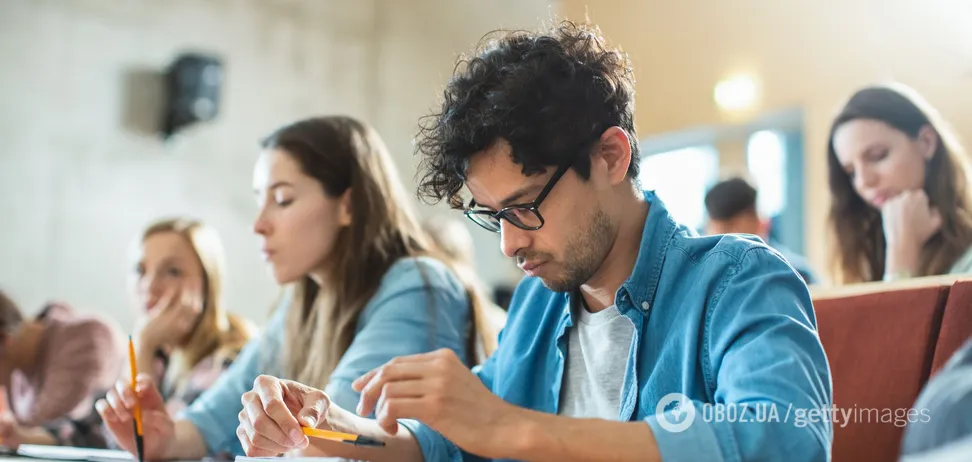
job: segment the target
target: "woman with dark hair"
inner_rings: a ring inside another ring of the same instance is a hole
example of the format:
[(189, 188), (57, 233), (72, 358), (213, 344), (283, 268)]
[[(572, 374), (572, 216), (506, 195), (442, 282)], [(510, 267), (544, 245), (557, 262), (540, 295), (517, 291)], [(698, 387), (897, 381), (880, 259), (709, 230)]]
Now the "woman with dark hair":
[(969, 162), (959, 143), (932, 108), (915, 91), (900, 85), (867, 87), (858, 91), (850, 98), (832, 124), (828, 148), (829, 181), (832, 198), (830, 221), (836, 244), (833, 257), (837, 280), (846, 283), (899, 279), (931, 275), (971, 273), (972, 268), (972, 197), (969, 190), (970, 174)]
[[(433, 256), (425, 235), (402, 198), (406, 197), (384, 143), (372, 128), (348, 116), (305, 119), (277, 130), (265, 140), (253, 174), (253, 191), (260, 210), (252, 228), (262, 239), (263, 254), (277, 282), (289, 286), (262, 337), (248, 344), (218, 382), (177, 417), (167, 412), (153, 383), (139, 376), (138, 395), (144, 421), (145, 456), (149, 459), (199, 459), (209, 454), (241, 454), (253, 444), (274, 448), (273, 442), (240, 440), (239, 416), (257, 403), (240, 401), (262, 374), (280, 375), (325, 389), (335, 403), (352, 407), (360, 398), (350, 385), (357, 377), (397, 356), (449, 348), (473, 365), (475, 322), (470, 286), (442, 260)], [(96, 406), (121, 447), (135, 454), (131, 420), (137, 393), (123, 380)], [(304, 441), (304, 435), (286, 435), (296, 441)]]

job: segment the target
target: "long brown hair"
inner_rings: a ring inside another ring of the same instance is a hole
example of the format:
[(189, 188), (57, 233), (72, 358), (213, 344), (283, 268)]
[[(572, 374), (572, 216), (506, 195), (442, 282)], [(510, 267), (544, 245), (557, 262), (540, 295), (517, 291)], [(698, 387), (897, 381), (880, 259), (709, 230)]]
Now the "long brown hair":
[(462, 221), (437, 215), (423, 222), (422, 227), (429, 237), (431, 243), (443, 258), (447, 258), (451, 266), (459, 275), (464, 284), (476, 317), (475, 322), (475, 330), (479, 336), (478, 340), (481, 350), (477, 352), (476, 362), (482, 362), (498, 347), (498, 335), (506, 320), (506, 312), (487, 297), (481, 280), (475, 270), (475, 249), (472, 237)]
[(142, 234), (141, 239), (143, 243), (151, 236), (158, 233), (171, 232), (181, 235), (191, 247), (202, 268), (204, 300), (201, 316), (194, 328), (183, 342), (175, 346), (169, 357), (162, 388), (168, 395), (186, 386), (192, 370), (201, 360), (215, 353), (230, 355), (241, 348), (256, 331), (245, 319), (227, 312), (222, 302), (224, 271), (225, 266), (223, 248), (218, 233), (212, 228), (197, 220), (181, 217), (161, 219), (147, 226)]
[[(385, 273), (398, 259), (434, 254), (406, 201), (406, 195), (384, 142), (373, 128), (351, 117), (329, 116), (302, 120), (278, 129), (262, 142), (263, 149), (280, 149), (299, 163), (304, 173), (316, 179), (329, 197), (339, 197), (349, 190), (351, 207), (351, 224), (339, 231), (334, 248), (328, 258), (331, 264), (320, 286), (307, 275), (297, 282), (287, 315), (283, 349), (284, 357), (283, 372), (287, 377), (309, 385), (324, 388), (337, 364), (352, 342), (360, 314), (378, 289)], [(470, 323), (469, 334), (473, 332), (475, 323)]]
[(881, 280), (884, 275), (886, 244), (880, 212), (869, 206), (854, 189), (850, 178), (838, 160), (833, 143), (834, 132), (844, 123), (857, 119), (869, 119), (883, 122), (913, 139), (917, 137), (923, 127), (930, 127), (937, 136), (937, 147), (931, 159), (927, 162), (924, 189), (932, 205), (940, 211), (943, 221), (942, 228), (926, 242), (921, 252), (916, 276), (945, 274), (972, 244), (972, 200), (969, 189), (970, 174), (969, 163), (957, 139), (934, 109), (914, 91), (902, 85), (892, 85), (867, 87), (858, 91), (850, 98), (832, 124), (828, 142), (828, 159), (829, 183), (832, 199), (829, 217), (834, 241), (832, 261), (837, 280), (846, 283)]

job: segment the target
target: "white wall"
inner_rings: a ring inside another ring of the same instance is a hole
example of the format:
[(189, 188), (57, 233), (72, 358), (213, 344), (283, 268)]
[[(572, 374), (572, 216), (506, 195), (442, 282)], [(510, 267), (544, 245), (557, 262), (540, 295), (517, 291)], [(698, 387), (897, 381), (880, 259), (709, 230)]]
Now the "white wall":
[[(411, 142), (417, 118), (432, 107), (451, 72), (456, 55), (469, 49), (484, 32), (500, 27), (531, 27), (552, 13), (546, 0), (473, 1), (173, 0), (122, 2), (111, 0), (3, 0), (0, 4), (0, 206), (0, 284), (30, 313), (48, 299), (64, 299), (84, 311), (106, 314), (127, 328), (134, 318), (125, 289), (130, 244), (145, 222), (162, 215), (189, 214), (212, 224), (222, 235), (228, 259), (227, 303), (231, 309), (255, 319), (265, 318), (277, 290), (258, 255), (258, 241), (249, 230), (254, 211), (249, 178), (259, 138), (278, 125), (313, 114), (346, 113), (373, 122), (392, 149), (404, 181), (413, 190), (415, 173)], [(167, 143), (138, 129), (144, 95), (130, 90), (138, 75), (162, 70), (180, 52), (193, 49), (221, 54), (226, 68), (220, 119), (195, 127)], [(473, 229), (483, 275), (492, 283), (513, 278), (512, 265), (499, 255), (497, 238)], [(422, 216), (446, 211), (422, 207)]]

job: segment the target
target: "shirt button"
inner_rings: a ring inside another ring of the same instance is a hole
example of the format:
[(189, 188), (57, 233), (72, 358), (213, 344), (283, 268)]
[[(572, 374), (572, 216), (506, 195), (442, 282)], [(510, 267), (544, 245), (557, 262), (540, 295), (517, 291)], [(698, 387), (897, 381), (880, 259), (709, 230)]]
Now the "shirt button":
[(641, 306), (642, 306), (643, 310), (648, 311), (650, 308), (650, 304), (646, 301), (647, 302), (643, 302)]

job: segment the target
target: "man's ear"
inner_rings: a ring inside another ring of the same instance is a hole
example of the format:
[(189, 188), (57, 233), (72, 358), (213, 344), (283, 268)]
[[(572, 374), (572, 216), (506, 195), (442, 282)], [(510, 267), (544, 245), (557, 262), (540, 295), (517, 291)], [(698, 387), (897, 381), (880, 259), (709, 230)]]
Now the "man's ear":
[(600, 137), (597, 149), (592, 158), (592, 174), (595, 169), (603, 173), (610, 185), (615, 185), (625, 180), (631, 160), (632, 153), (628, 134), (620, 127), (614, 126), (607, 129)]
[(927, 161), (931, 160), (938, 147), (940, 140), (934, 129), (929, 125), (925, 125), (918, 131), (917, 142), (921, 156)]
[(352, 218), (351, 188), (349, 188), (340, 196), (338, 222), (339, 226), (350, 226)]

